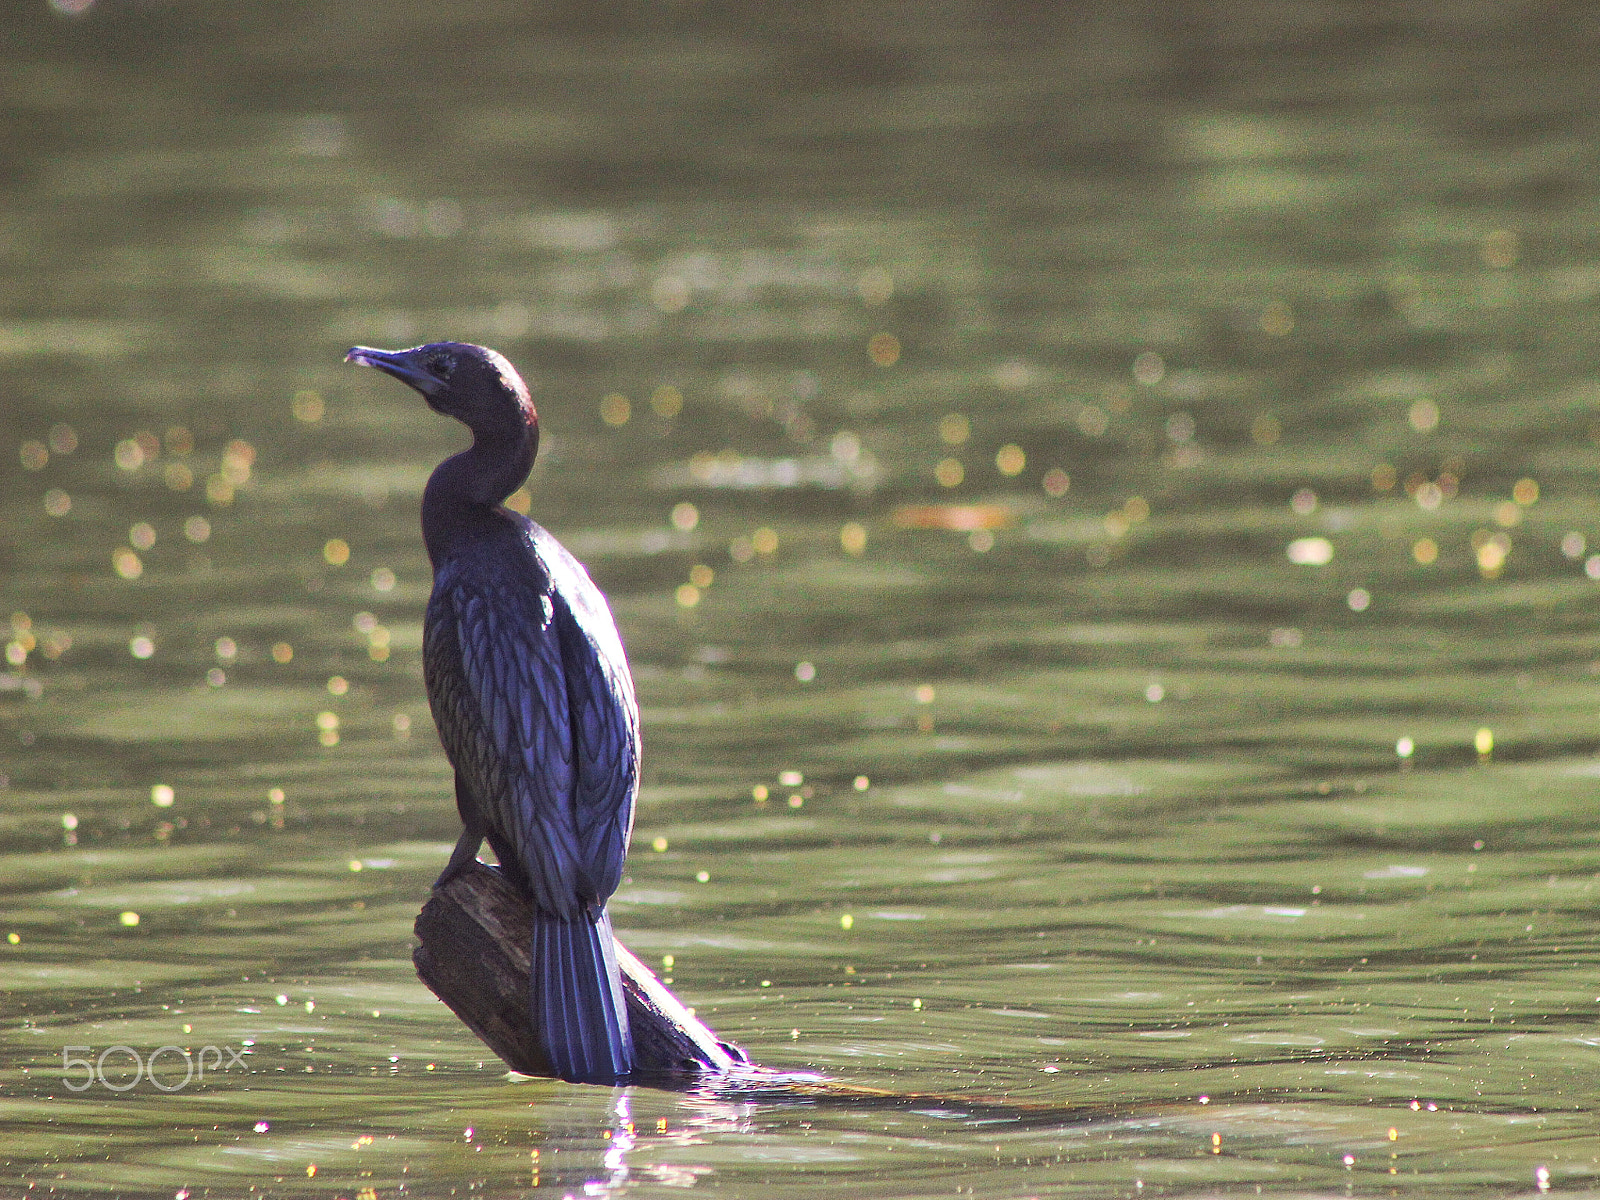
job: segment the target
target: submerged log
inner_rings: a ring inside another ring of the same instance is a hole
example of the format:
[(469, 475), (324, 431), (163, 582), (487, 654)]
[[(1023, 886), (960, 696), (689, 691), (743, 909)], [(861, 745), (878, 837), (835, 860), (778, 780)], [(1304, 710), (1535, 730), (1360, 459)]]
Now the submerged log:
[[(511, 1069), (529, 1075), (552, 1076), (533, 1031), (528, 995), (531, 935), (531, 902), (498, 870), (476, 862), (433, 894), (418, 916), (414, 929), (419, 940), (412, 957), (420, 978)], [(691, 1083), (750, 1067), (743, 1051), (718, 1039), (619, 941), (616, 948), (635, 1053), (635, 1080)]]

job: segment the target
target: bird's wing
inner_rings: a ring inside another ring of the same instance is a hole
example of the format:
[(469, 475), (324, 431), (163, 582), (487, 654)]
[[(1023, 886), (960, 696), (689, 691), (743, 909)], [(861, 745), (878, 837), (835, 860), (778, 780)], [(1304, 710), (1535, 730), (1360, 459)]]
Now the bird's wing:
[(578, 838), (592, 886), (602, 904), (620, 883), (629, 840), (638, 785), (639, 722), (636, 704), (624, 662), (620, 673), (615, 663), (596, 650), (596, 642), (558, 599), (556, 620), (566, 626), (561, 641), (572, 727), (575, 765), (574, 809)]
[(456, 734), (460, 752), (470, 760), (478, 802), (490, 810), (484, 815), (513, 841), (536, 898), (548, 910), (561, 915), (574, 915), (585, 897), (582, 882), (586, 860), (574, 815), (575, 762), (567, 685), (554, 609), (548, 592), (527, 587), (525, 580), (470, 580), (459, 576), (446, 591), (452, 620), (436, 620), (436, 625), (450, 625), (458, 647), (465, 692), (477, 709), (479, 721), (465, 720)]
[(640, 734), (637, 702), (622, 645), (606, 600), (580, 563), (548, 535), (538, 538), (538, 549), (554, 584), (555, 610), (571, 720), (575, 769), (574, 812), (577, 832), (590, 882), (602, 904), (620, 883), (631, 830), (638, 785)]

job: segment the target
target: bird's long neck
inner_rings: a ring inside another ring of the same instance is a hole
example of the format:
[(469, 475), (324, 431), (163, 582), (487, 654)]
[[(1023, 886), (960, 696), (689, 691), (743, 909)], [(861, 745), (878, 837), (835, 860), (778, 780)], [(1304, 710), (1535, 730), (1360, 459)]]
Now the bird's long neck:
[(473, 446), (443, 461), (432, 473), (425, 488), (422, 506), (422, 524), (425, 544), (431, 561), (437, 566), (448, 553), (454, 541), (489, 526), (494, 519), (494, 510), (524, 482), (535, 458), (538, 441), (538, 425), (532, 422), (518, 429), (501, 431), (474, 431)]

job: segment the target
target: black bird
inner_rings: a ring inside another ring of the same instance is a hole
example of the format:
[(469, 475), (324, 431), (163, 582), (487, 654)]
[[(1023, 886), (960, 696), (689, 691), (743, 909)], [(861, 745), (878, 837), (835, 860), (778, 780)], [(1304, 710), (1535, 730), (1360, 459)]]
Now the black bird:
[(504, 356), (481, 346), (443, 341), (397, 352), (355, 346), (345, 359), (385, 371), (419, 391), (432, 409), (466, 423), (473, 435), (472, 447), (441, 462), (425, 485), (421, 527), (435, 577), (424, 625), (424, 674), (432, 713), (455, 774), (457, 806), (465, 828), (436, 887), (470, 864), (486, 836), (502, 865), (531, 895), (534, 910), (530, 1003), (533, 1026), (556, 1074), (570, 1081), (613, 1083), (630, 1075), (633, 1051), (606, 902), (620, 882), (638, 787), (640, 740), (637, 702), (624, 650), (606, 601), (581, 564), (546, 530), (502, 504), (529, 474), (538, 446), (538, 420), (528, 387)]

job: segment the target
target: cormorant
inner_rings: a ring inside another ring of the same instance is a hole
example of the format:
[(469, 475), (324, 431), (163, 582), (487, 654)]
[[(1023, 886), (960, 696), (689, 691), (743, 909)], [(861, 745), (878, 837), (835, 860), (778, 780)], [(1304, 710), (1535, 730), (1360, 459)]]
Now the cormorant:
[(502, 503), (526, 479), (538, 447), (538, 420), (528, 387), (504, 356), (481, 346), (443, 341), (397, 352), (355, 346), (345, 360), (383, 370), (419, 391), (432, 409), (466, 423), (473, 435), (472, 447), (441, 462), (425, 485), (421, 527), (435, 577), (424, 625), (424, 673), (431, 710), (455, 775), (457, 806), (465, 828), (436, 887), (471, 863), (486, 836), (503, 866), (531, 895), (534, 910), (530, 1002), (533, 1027), (556, 1074), (570, 1081), (614, 1083), (630, 1075), (633, 1052), (606, 902), (621, 880), (638, 786), (640, 740), (637, 702), (622, 644), (605, 599), (580, 563), (547, 531)]

